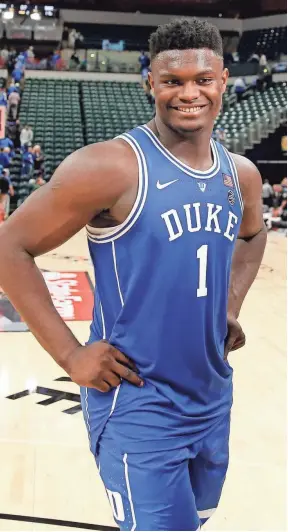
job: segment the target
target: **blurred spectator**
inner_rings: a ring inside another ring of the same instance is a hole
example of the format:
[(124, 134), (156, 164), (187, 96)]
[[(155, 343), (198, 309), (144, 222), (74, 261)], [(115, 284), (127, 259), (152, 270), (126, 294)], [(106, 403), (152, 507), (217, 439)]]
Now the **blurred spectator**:
[(15, 149), (19, 149), (21, 146), (20, 135), (21, 137), (21, 125), (19, 120), (16, 120), (15, 125), (15, 130), (13, 127), (13, 138), (11, 135), (11, 139), (14, 141), (14, 145)]
[(15, 57), (14, 50), (13, 50), (9, 52), (9, 56), (7, 61), (6, 64), (7, 72), (8, 76), (8, 79), (12, 77), (12, 72), (14, 71), (15, 63)]
[(261, 66), (259, 67), (259, 71), (257, 83), (257, 89), (261, 91), (266, 90), (271, 86), (272, 86), (273, 82), (272, 72), (270, 67), (268, 64), (265, 66)]
[(67, 48), (68, 46), (69, 30), (70, 29), (66, 26), (64, 26), (62, 34), (62, 42), (61, 44), (63, 49)]
[(85, 58), (83, 61), (82, 59), (79, 70), (82, 71), (87, 71), (87, 61)]
[(13, 70), (12, 74), (12, 78), (15, 83), (20, 83), (24, 76), (24, 66), (20, 64), (22, 63), (17, 62), (14, 69)]
[(26, 52), (26, 56), (29, 61), (33, 60), (35, 57), (34, 50), (33, 46), (29, 46), (28, 50)]
[(4, 63), (5, 64), (6, 64), (9, 56), (9, 52), (8, 51), (7, 46), (4, 46), (2, 50), (1, 51), (0, 55)]
[(258, 54), (254, 52), (254, 53), (250, 54), (252, 55), (248, 58), (248, 64), (249, 62), (252, 63), (257, 63), (259, 64), (260, 59)]
[(9, 157), (10, 163), (12, 159), (15, 155), (14, 149), (12, 149), (9, 147), (4, 147), (4, 148), (3, 152)]
[(0, 88), (0, 106), (4, 106), (7, 107), (7, 97), (5, 88)]
[(147, 70), (150, 64), (150, 58), (146, 55), (145, 51), (141, 51), (141, 55), (139, 56), (138, 61), (140, 64), (140, 72), (142, 76), (142, 72), (144, 69)]
[(14, 196), (15, 192), (11, 180), (9, 176), (9, 171), (4, 169), (0, 175), (0, 202), (2, 207), (4, 211), (4, 219), (8, 218), (10, 207), (10, 196)]
[(71, 55), (69, 63), (69, 70), (73, 70), (78, 68), (80, 64), (80, 61), (78, 57), (75, 52)]
[(61, 53), (59, 49), (55, 49), (53, 55), (52, 54), (51, 65), (54, 70), (55, 68), (57, 63), (61, 58)]
[(259, 65), (262, 66), (266, 66), (267, 64), (267, 59), (265, 54), (262, 54), (259, 61)]
[(8, 99), (10, 95), (12, 92), (18, 92), (20, 95), (20, 88), (18, 83), (15, 84), (13, 81), (9, 84), (9, 86), (7, 90), (7, 95)]
[(224, 144), (225, 140), (225, 131), (222, 127), (218, 127), (215, 132), (215, 138), (219, 143)]
[(36, 178), (37, 179), (30, 179), (29, 183), (30, 189), (31, 187), (31, 192), (35, 191), (36, 190), (42, 186), (46, 184), (46, 182), (43, 178), (42, 173), (39, 173)]
[(273, 189), (268, 179), (265, 179), (263, 184), (262, 187), (262, 196), (263, 204), (270, 208), (273, 206), (273, 198), (274, 194)]
[(33, 174), (34, 166), (33, 148), (26, 145), (24, 145), (23, 150), (22, 158), (22, 162), (21, 177), (25, 177), (24, 176), (29, 178)]
[(245, 92), (246, 88), (245, 80), (243, 78), (239, 77), (235, 80), (235, 81), (233, 85), (232, 92), (236, 93), (237, 98), (238, 103), (242, 98), (243, 93)]
[(27, 145), (32, 143), (33, 139), (33, 131), (30, 125), (25, 125), (21, 132), (20, 136), (20, 140), (21, 146)]
[(33, 149), (34, 165), (34, 170), (38, 172), (42, 170), (43, 169), (44, 161), (44, 155), (41, 149), (41, 146), (39, 145), (35, 145)]
[(75, 45), (77, 36), (77, 32), (74, 28), (69, 31), (68, 40), (68, 48), (69, 48), (73, 50), (75, 49)]
[(14, 144), (12, 140), (7, 136), (5, 138), (1, 139), (0, 140), (0, 148), (10, 148), (12, 151), (14, 148)]
[(4, 169), (8, 169), (10, 166), (10, 158), (8, 153), (6, 152), (4, 152), (4, 148), (0, 148), (0, 164)]
[(232, 52), (233, 60), (235, 63), (239, 63), (240, 61), (239, 53), (237, 51), (233, 51), (235, 52)]
[(12, 120), (16, 120), (18, 112), (18, 109), (20, 101), (20, 94), (17, 92), (11, 92), (8, 98), (8, 110), (7, 108), (8, 117), (11, 116)]

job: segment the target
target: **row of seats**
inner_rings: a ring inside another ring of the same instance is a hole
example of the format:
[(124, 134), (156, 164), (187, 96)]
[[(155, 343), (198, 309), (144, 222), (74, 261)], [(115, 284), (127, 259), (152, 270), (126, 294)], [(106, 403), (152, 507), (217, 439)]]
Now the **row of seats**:
[(268, 60), (273, 60), (278, 59), (281, 53), (287, 55), (287, 26), (279, 27), (247, 31), (243, 32), (239, 43), (238, 50), (240, 61), (245, 62), (253, 53), (257, 53), (258, 55), (265, 54)]
[[(31, 80), (27, 79), (22, 98), (20, 112), (20, 119), (22, 123), (29, 123), (34, 128), (34, 142), (42, 145), (46, 157), (45, 166), (45, 179), (49, 179), (55, 169), (67, 155), (86, 144), (108, 140), (140, 124), (148, 122), (154, 116), (154, 107), (150, 105), (141, 86), (136, 83), (103, 82), (66, 80)], [(249, 99), (235, 105), (228, 111), (222, 112), (216, 120), (215, 129), (223, 129), (225, 136), (225, 143), (228, 149), (234, 146), (231, 142), (254, 121), (271, 109), (284, 108), (286, 104), (286, 83), (281, 83), (273, 86), (269, 90), (262, 93), (255, 92)], [(23, 181), (20, 176), (21, 164), (21, 157), (17, 155), (11, 170), (11, 178), (17, 189), (16, 202), (22, 201), (29, 192), (28, 182)], [(231, 90), (230, 86), (224, 98), (228, 98)]]
[(58, 80), (28, 79), (25, 84), (25, 88), (22, 97), (19, 117), (22, 124), (27, 123), (32, 126), (34, 133), (34, 142), (41, 145), (45, 154), (45, 178), (49, 179), (55, 169), (66, 156), (84, 145), (84, 141), (79, 92), (79, 82), (76, 80)]
[(233, 145), (232, 141), (238, 138), (240, 132), (245, 132), (248, 126), (255, 122), (258, 118), (263, 116), (268, 112), (274, 109), (284, 109), (286, 106), (287, 83), (279, 83), (264, 92), (257, 92), (248, 99), (236, 104), (236, 105), (229, 110), (219, 115), (215, 123), (215, 129), (223, 129), (226, 148), (231, 149)]
[(100, 82), (88, 81), (90, 82), (82, 82), (82, 96), (86, 135), (86, 139), (88, 144), (105, 140), (110, 139), (142, 123), (149, 121), (153, 115), (153, 108), (149, 103), (145, 94), (142, 88), (138, 83)]

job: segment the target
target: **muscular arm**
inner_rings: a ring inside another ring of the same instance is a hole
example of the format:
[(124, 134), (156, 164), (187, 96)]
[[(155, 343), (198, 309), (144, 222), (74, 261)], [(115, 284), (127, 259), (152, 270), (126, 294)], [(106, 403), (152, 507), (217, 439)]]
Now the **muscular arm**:
[(244, 300), (258, 272), (263, 256), (266, 244), (267, 236), (265, 224), (263, 223), (262, 204), (262, 182), (261, 177), (257, 169), (251, 161), (238, 155), (233, 155), (238, 172), (244, 207), (243, 217), (233, 257), (230, 284), (228, 306), (228, 316), (230, 315), (237, 319)]
[[(24, 203), (0, 228), (0, 285), (42, 346), (51, 354), (57, 363), (65, 369), (68, 354), (78, 347), (79, 343), (56, 311), (41, 273), (35, 263), (34, 258), (62, 244), (84, 227), (97, 213), (114, 205), (128, 188), (127, 173), (130, 159), (127, 146), (120, 140), (85, 147), (71, 155), (59, 166), (50, 182), (31, 195)], [(117, 169), (114, 163), (116, 159)], [(136, 158), (135, 163), (137, 173)]]

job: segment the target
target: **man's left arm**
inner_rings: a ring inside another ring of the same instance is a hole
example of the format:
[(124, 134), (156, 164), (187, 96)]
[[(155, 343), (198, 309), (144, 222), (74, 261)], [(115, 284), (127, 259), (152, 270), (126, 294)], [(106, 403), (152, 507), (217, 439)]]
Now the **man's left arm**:
[(239, 155), (232, 154), (237, 169), (242, 197), (244, 205), (243, 216), (233, 256), (230, 280), (228, 304), (228, 336), (226, 340), (225, 353), (225, 359), (229, 351), (238, 349), (245, 344), (245, 336), (237, 320), (244, 300), (249, 290), (257, 275), (263, 256), (267, 239), (267, 234), (266, 227), (263, 220), (262, 199), (262, 180), (259, 172), (255, 165), (249, 160)]

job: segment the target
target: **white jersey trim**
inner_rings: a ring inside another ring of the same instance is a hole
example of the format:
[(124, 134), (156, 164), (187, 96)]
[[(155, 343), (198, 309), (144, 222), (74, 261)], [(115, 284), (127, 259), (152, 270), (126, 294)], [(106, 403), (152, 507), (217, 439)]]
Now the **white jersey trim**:
[(226, 146), (222, 146), (224, 150), (228, 160), (231, 171), (235, 185), (235, 187), (239, 200), (241, 210), (243, 213), (244, 207), (244, 205), (240, 187), (238, 174), (233, 158), (225, 147)]
[(129, 476), (128, 465), (127, 460), (128, 456), (125, 452), (123, 459), (125, 471), (125, 476), (128, 498), (130, 505), (131, 512), (132, 518), (132, 523), (133, 521), (132, 528), (129, 530), (133, 531), (135, 530), (137, 525), (136, 520), (136, 519), (132, 497), (130, 485)]
[(138, 128), (145, 132), (150, 139), (158, 150), (172, 163), (185, 173), (195, 178), (202, 179), (206, 179), (211, 178), (219, 172), (220, 168), (220, 160), (217, 148), (213, 139), (210, 140), (210, 145), (212, 150), (213, 156), (213, 164), (210, 169), (203, 171), (194, 169), (184, 163), (174, 156), (159, 140), (152, 130), (145, 125), (141, 126)]
[(112, 241), (117, 239), (129, 231), (139, 217), (144, 207), (148, 190), (148, 173), (146, 161), (143, 151), (137, 141), (129, 134), (125, 134), (117, 137), (126, 141), (132, 148), (136, 156), (138, 164), (138, 190), (136, 200), (130, 213), (123, 223), (113, 228), (110, 232), (103, 235), (98, 235), (98, 229), (91, 226), (86, 226), (87, 235), (89, 240), (99, 244), (112, 242)]
[(106, 330), (104, 317), (102, 305), (100, 300), (100, 309), (102, 325), (102, 333), (103, 339), (106, 339)]
[(115, 244), (113, 240), (112, 245), (112, 249), (113, 259), (115, 274), (117, 282), (118, 290), (121, 303), (122, 307), (124, 306), (124, 302), (122, 293), (120, 285), (118, 273), (117, 266), (117, 262), (115, 248)]

